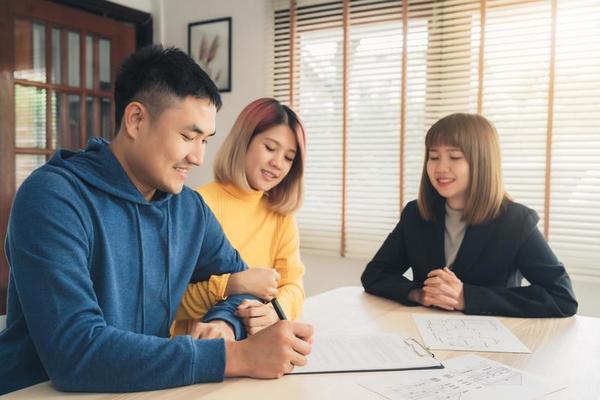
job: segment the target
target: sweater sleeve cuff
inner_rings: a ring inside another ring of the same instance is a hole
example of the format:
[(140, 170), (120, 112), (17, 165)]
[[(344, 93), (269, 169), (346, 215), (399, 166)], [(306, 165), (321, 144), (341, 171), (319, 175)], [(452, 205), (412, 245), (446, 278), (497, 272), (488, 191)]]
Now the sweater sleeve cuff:
[(234, 331), (235, 339), (237, 340), (241, 340), (246, 338), (247, 334), (244, 326), (240, 320), (226, 311), (220, 309), (206, 315), (203, 320), (205, 322), (209, 322), (213, 321), (218, 320), (224, 321), (231, 325)]
[(220, 275), (220, 278), (217, 285), (216, 292), (217, 301), (221, 301), (226, 299), (225, 293), (231, 273), (227, 273), (227, 274)]
[(239, 304), (245, 299), (257, 299), (253, 296), (249, 295), (232, 295), (226, 300), (217, 304), (212, 308), (208, 312), (203, 319), (204, 322), (208, 322), (216, 320), (222, 320), (228, 323), (233, 327), (236, 340), (240, 340), (246, 338), (246, 331), (242, 321), (235, 316), (235, 312)]
[(209, 382), (219, 382), (223, 381), (225, 373), (225, 369), (226, 353), (225, 344), (223, 339), (213, 339), (195, 340), (188, 336), (190, 338), (192, 350), (192, 358), (190, 379), (188, 384), (204, 383)]

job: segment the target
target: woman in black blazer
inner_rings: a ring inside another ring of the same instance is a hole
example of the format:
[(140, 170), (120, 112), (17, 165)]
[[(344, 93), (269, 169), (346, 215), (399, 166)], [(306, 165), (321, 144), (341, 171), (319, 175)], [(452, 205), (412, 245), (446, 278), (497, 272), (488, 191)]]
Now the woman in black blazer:
[[(521, 317), (564, 317), (576, 314), (577, 304), (569, 276), (537, 228), (538, 217), (535, 211), (510, 200), (503, 188), (501, 173), (500, 150), (496, 131), (492, 124), (483, 117), (475, 114), (452, 114), (435, 123), (426, 134), (426, 152), (418, 200), (409, 202), (403, 210), (400, 221), (363, 272), (361, 279), (365, 290), (369, 293), (395, 300), (406, 305), (422, 305), (462, 311), (466, 314), (497, 315)], [(414, 274), (412, 281), (402, 275), (410, 268)], [(529, 282), (530, 286), (520, 286), (523, 276)]]

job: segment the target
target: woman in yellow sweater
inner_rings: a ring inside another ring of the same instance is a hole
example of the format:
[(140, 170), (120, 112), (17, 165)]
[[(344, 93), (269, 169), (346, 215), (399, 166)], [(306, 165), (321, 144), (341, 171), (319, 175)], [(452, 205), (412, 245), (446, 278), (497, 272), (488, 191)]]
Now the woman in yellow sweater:
[[(301, 313), (304, 297), (302, 278), (305, 269), (300, 259), (298, 230), (293, 214), (301, 205), (303, 197), (303, 172), (305, 152), (305, 133), (301, 122), (295, 112), (275, 99), (263, 98), (252, 102), (241, 112), (217, 154), (214, 164), (215, 181), (198, 190), (221, 224), (227, 237), (249, 267), (247, 271), (210, 277), (209, 281), (190, 284), (183, 296), (176, 318), (175, 334), (191, 332), (191, 322), (202, 318), (214, 304), (234, 294), (250, 294), (264, 300), (269, 300), (276, 296), (288, 318), (295, 319)], [(242, 319), (248, 334), (253, 334), (277, 321), (277, 316), (271, 305), (255, 300), (244, 300), (237, 309), (237, 316)]]

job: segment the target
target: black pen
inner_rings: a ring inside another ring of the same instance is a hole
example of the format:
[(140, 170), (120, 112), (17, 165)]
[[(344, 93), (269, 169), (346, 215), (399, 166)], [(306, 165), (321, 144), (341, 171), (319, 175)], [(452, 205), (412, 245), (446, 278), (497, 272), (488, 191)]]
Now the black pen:
[(277, 315), (280, 320), (285, 320), (287, 319), (284, 312), (277, 299), (275, 298), (274, 297), (271, 301), (271, 303), (273, 306)]

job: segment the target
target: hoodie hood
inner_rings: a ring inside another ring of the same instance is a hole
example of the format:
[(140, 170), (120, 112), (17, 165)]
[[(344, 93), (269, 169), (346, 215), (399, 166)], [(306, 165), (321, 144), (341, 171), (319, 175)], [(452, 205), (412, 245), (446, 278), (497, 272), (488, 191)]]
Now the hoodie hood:
[(152, 202), (148, 202), (133, 183), (109, 146), (109, 142), (102, 138), (90, 138), (84, 151), (76, 152), (65, 150), (58, 150), (49, 162), (50, 165), (66, 169), (90, 185), (100, 190), (122, 199), (144, 205), (152, 204), (157, 205), (168, 200), (173, 194), (158, 191)]
[[(156, 279), (166, 281), (166, 298), (164, 302), (167, 318), (167, 325), (174, 311), (173, 306), (171, 288), (171, 217), (167, 201), (173, 196), (159, 191), (153, 196), (157, 199), (149, 203), (135, 186), (110, 148), (109, 142), (101, 138), (92, 138), (84, 151), (76, 152), (65, 150), (59, 150), (49, 162), (50, 165), (66, 169), (91, 186), (126, 202), (131, 204), (137, 240), (131, 243), (131, 247), (137, 246), (139, 275), (138, 285), (140, 296), (138, 310), (141, 334), (146, 332), (147, 309), (149, 303), (156, 302), (156, 298), (148, 298), (147, 291), (147, 281), (153, 278), (147, 275), (160, 274)], [(145, 222), (152, 214), (155, 218), (164, 219), (164, 224), (159, 224), (160, 229), (148, 227)], [(149, 268), (148, 265), (152, 265), (152, 259), (164, 259), (164, 268)], [(156, 245), (162, 246), (162, 251), (156, 252)], [(164, 242), (160, 242), (162, 237), (166, 238)], [(150, 247), (147, 243), (154, 243)]]

